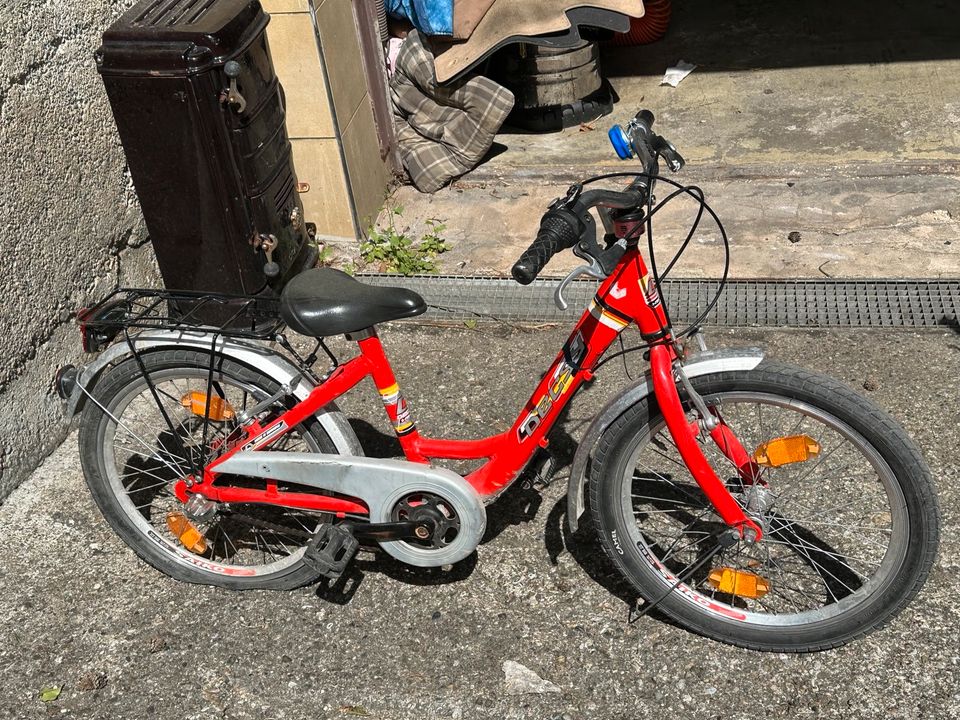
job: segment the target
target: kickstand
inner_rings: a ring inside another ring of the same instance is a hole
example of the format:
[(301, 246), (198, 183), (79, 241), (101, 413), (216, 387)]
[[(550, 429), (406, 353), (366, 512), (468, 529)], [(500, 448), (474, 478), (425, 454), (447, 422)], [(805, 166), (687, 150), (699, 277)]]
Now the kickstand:
[(739, 539), (739, 533), (734, 529), (728, 529), (718, 536), (718, 544), (703, 557), (682, 573), (670, 589), (655, 601), (649, 603), (641, 610), (640, 601), (630, 609), (628, 617), (628, 624), (632, 624), (645, 616), (661, 603), (696, 572), (719, 553), (725, 549), (734, 545)]

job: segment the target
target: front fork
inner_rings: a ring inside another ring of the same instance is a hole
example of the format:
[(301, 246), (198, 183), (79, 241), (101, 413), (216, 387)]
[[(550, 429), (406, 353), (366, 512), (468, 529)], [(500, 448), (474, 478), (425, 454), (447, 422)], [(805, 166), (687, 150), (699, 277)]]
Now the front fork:
[[(697, 440), (698, 430), (688, 420), (680, 399), (677, 387), (678, 378), (674, 377), (673, 353), (667, 344), (656, 344), (649, 350), (654, 392), (670, 433), (684, 462), (696, 481), (725, 523), (736, 530), (745, 542), (754, 543), (762, 537), (762, 529), (745, 514), (724, 483), (718, 476), (703, 453)], [(706, 408), (698, 408), (704, 425), (722, 453), (734, 463), (742, 479), (748, 483), (759, 482), (759, 470), (735, 435), (720, 419)], [(691, 397), (694, 401), (700, 397), (691, 392)]]

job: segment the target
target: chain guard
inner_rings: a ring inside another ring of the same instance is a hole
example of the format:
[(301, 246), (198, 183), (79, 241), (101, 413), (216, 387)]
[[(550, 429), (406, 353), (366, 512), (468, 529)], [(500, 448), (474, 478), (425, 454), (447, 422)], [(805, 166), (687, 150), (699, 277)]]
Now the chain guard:
[(456, 563), (473, 553), (485, 531), (486, 512), (482, 501), (476, 491), (464, 478), (449, 470), (401, 460), (315, 453), (284, 453), (250, 451), (238, 453), (216, 466), (217, 474), (259, 477), (298, 484), (360, 498), (369, 507), (369, 520), (373, 523), (391, 523), (394, 509), (406, 496), (425, 494), (438, 496), (453, 509), (460, 523), (458, 535), (448, 544), (439, 548), (419, 546), (403, 541), (381, 541), (383, 550), (401, 562), (420, 567), (434, 567)]

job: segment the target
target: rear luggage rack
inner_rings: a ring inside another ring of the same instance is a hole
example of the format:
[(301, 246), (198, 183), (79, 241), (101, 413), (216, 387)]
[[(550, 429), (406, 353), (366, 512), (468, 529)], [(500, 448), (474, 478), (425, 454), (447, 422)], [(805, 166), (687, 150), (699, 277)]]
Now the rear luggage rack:
[(267, 340), (274, 340), (285, 325), (279, 316), (279, 301), (276, 297), (249, 296), (183, 291), (122, 288), (112, 292), (94, 306), (81, 312), (77, 317), (87, 333), (93, 331), (101, 335), (114, 336), (122, 330), (133, 328), (137, 329), (199, 332), (231, 337)]

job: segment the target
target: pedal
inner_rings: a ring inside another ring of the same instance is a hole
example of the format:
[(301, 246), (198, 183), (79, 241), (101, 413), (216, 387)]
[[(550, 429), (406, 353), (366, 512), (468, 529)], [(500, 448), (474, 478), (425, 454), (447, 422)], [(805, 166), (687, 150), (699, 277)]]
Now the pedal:
[(359, 548), (359, 542), (350, 531), (335, 525), (325, 523), (320, 525), (307, 544), (306, 550), (302, 562), (331, 580), (335, 580), (339, 578), (356, 554)]
[(528, 473), (523, 483), (523, 487), (539, 491), (548, 487), (553, 481), (557, 467), (557, 463), (554, 457), (548, 450), (541, 448), (530, 463)]

